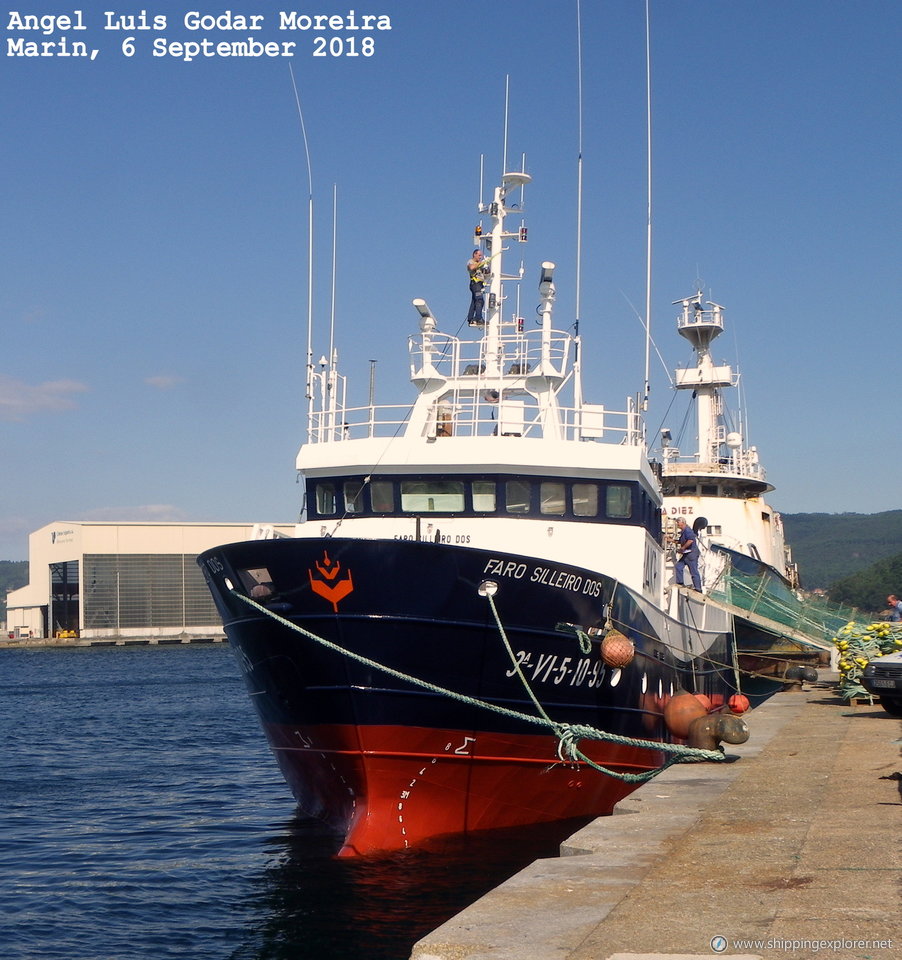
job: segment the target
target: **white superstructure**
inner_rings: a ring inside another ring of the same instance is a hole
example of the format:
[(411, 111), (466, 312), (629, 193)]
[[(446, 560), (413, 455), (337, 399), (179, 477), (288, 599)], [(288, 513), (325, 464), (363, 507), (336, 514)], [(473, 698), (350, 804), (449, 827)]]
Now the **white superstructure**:
[[(661, 447), (665, 518), (671, 524), (680, 516), (691, 526), (697, 526), (702, 548), (718, 544), (763, 562), (791, 581), (796, 574), (788, 556), (780, 515), (769, 506), (763, 496), (774, 488), (767, 480), (755, 446), (747, 446), (741, 421), (731, 421), (723, 391), (738, 386), (738, 376), (729, 365), (714, 363), (710, 345), (724, 329), (724, 306), (703, 299), (700, 293), (674, 302), (682, 308), (677, 320), (677, 331), (694, 346), (695, 365), (675, 370), (675, 389), (691, 394), (695, 413), (696, 443), (692, 453), (682, 453), (668, 429), (662, 430)], [(714, 568), (707, 570), (706, 582), (711, 583)], [(709, 566), (714, 562), (709, 553)]]
[(505, 217), (522, 211), (522, 190), (531, 179), (525, 172), (506, 173), (491, 202), (478, 208), (489, 224), (476, 227), (474, 245), (485, 251), (487, 264), (484, 323), (445, 334), (424, 299), (412, 301), (419, 316), (419, 332), (409, 338), (410, 378), (418, 393), (412, 405), (348, 407), (345, 380), (338, 374), (334, 356), (310, 372), (308, 441), (301, 447), (296, 464), (306, 484), (306, 505), (295, 535), (429, 540), (500, 550), (597, 569), (615, 569), (618, 579), (657, 606), (663, 603), (664, 561), (661, 534), (659, 483), (648, 462), (643, 423), (636, 402), (629, 399), (620, 413), (584, 399), (580, 377), (580, 336), (553, 328), (554, 263), (541, 263), (538, 288), (537, 322), (517, 315), (505, 290), (521, 281), (524, 271), (504, 272), (505, 246), (527, 241), (526, 227), (505, 230)]

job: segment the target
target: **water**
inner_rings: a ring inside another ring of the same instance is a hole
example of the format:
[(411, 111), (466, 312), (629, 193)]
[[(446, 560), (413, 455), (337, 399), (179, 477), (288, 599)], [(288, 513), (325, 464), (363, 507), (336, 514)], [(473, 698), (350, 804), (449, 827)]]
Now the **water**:
[(0, 957), (9, 960), (331, 960), (406, 960), (415, 941), (537, 856), (554, 855), (550, 841), (472, 843), (444, 856), (411, 851), (376, 860), (336, 859), (337, 842), (317, 824), (298, 818), (290, 795), (265, 744), (228, 648), (201, 646), (0, 650), (0, 918)]

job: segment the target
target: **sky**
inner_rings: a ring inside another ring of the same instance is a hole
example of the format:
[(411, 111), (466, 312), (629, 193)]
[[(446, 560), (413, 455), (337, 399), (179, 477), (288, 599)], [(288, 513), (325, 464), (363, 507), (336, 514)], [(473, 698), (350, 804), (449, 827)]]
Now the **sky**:
[[(102, 3), (70, 8), (23, 0), (0, 10), (1, 229), (0, 234), (0, 559), (27, 559), (27, 534), (55, 520), (294, 521), (301, 503), (293, 461), (304, 436), (308, 289), (308, 216), (312, 183), (314, 355), (328, 351), (331, 328), (353, 401), (366, 402), (372, 360), (381, 403), (409, 400), (406, 337), (418, 329), (412, 298), (427, 298), (442, 331), (455, 333), (469, 304), (464, 264), (472, 249), (481, 156), (490, 186), (502, 168), (506, 86), (508, 167), (527, 169), (525, 268), (531, 278), (548, 258), (558, 264), (555, 326), (566, 329), (575, 319), (577, 160), (581, 149), (584, 190), (580, 332), (585, 342), (587, 399), (618, 409), (643, 386), (646, 263), (646, 86), (645, 0), (580, 0), (520, 0), (486, 0), (474, 6), (435, 0), (206, 4), (199, 0), (147, 3), (148, 29), (133, 29), (114, 6), (109, 30)], [(652, 202), (652, 385), (647, 430), (679, 427), (667, 371), (690, 362), (689, 346), (676, 333), (674, 302), (697, 288), (726, 308), (726, 329), (712, 352), (741, 371), (747, 429), (775, 488), (769, 502), (783, 512), (869, 513), (900, 508), (899, 376), (902, 112), (902, 5), (896, 0), (651, 0)], [(300, 18), (331, 14), (345, 26), (370, 14), (390, 30), (278, 29), (280, 9)], [(208, 57), (184, 45), (250, 38), (290, 56)], [(23, 30), (29, 18), (64, 15), (84, 30), (41, 19), (43, 30)], [(60, 56), (75, 40), (84, 42), (94, 57)], [(212, 19), (212, 30), (192, 29), (194, 7)], [(260, 30), (234, 21), (255, 14)]]

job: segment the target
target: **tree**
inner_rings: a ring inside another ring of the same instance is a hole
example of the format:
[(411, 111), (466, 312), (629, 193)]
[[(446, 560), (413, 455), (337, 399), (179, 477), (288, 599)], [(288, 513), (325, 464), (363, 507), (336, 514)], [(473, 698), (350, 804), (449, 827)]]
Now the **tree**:
[(8, 592), (20, 588), (28, 583), (28, 561), (0, 561), (0, 620), (6, 620), (6, 596)]
[(881, 611), (886, 609), (886, 597), (890, 594), (902, 595), (902, 552), (889, 557), (881, 559), (862, 570), (837, 581), (831, 585), (828, 592), (830, 600), (859, 607), (864, 610)]

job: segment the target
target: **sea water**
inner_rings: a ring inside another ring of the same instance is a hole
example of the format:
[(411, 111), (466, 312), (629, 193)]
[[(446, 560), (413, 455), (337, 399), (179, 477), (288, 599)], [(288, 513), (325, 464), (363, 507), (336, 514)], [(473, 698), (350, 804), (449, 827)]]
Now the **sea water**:
[(409, 851), (377, 859), (337, 859), (338, 842), (316, 823), (300, 818), (263, 737), (227, 645), (200, 646), (2, 649), (0, 662), (0, 958), (14, 960), (406, 960), (415, 941), (538, 856), (554, 854), (546, 840), (475, 842), (443, 855)]

